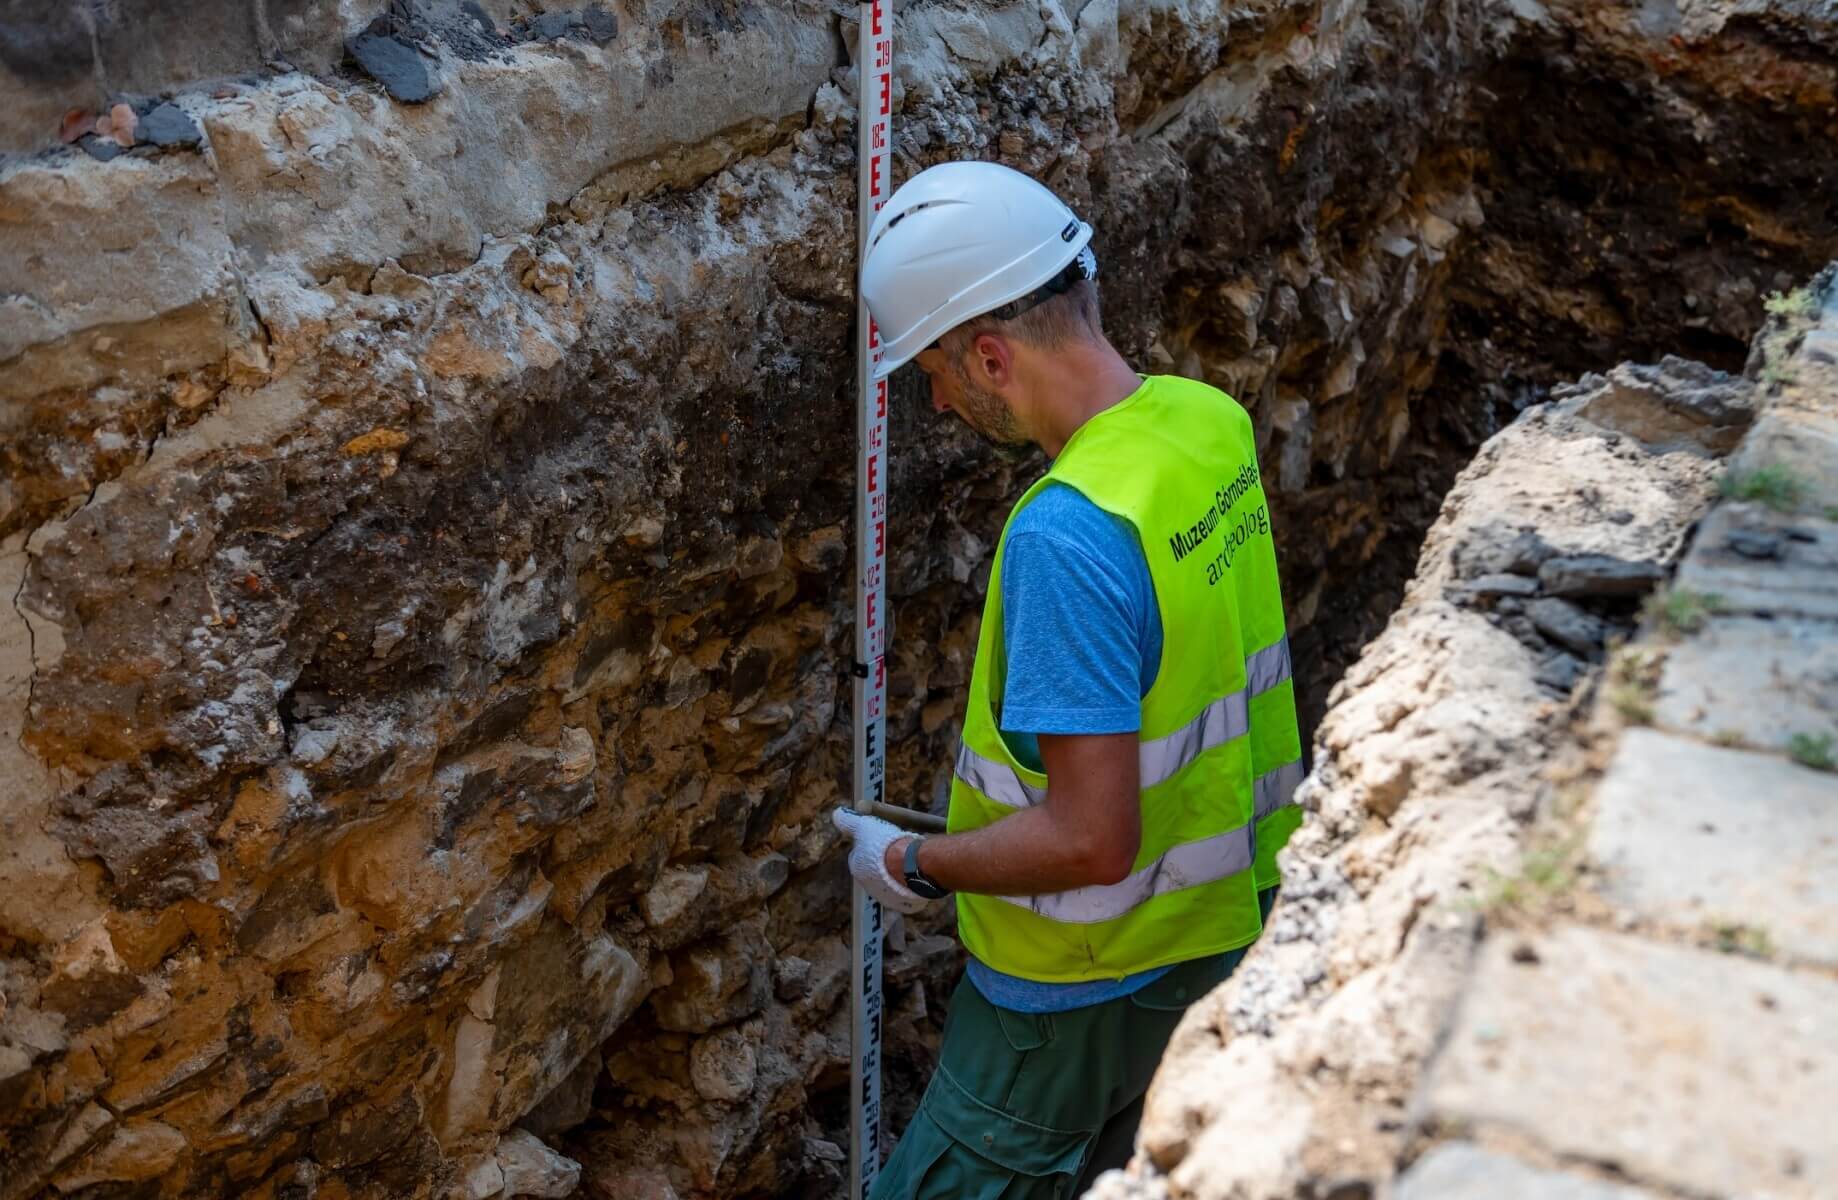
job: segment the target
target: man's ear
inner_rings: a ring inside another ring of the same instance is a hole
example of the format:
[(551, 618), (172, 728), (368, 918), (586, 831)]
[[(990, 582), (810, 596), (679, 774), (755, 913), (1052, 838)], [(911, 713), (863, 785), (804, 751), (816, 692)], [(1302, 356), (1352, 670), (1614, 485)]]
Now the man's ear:
[(1014, 361), (1013, 348), (1006, 339), (995, 333), (985, 332), (974, 337), (970, 348), (969, 365), (983, 390), (1000, 393), (1014, 381)]

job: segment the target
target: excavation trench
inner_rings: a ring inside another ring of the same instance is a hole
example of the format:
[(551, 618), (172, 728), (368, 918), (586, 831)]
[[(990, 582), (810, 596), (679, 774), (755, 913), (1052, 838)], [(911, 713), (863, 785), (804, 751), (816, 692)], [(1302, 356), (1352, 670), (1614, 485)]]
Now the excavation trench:
[[(1817, 186), (1826, 165), (1790, 152), (1810, 118), (1697, 95), (1717, 125), (1713, 132), (1680, 120), (1676, 96), (1639, 95), (1633, 63), (1612, 58), (1590, 62), (1531, 39), (1469, 85), (1478, 98), (1453, 140), (1418, 147), (1399, 202), (1374, 212), (1361, 184), (1369, 125), (1329, 112), (1308, 150), (1335, 168), (1317, 213), (1334, 215), (1339, 266), (1378, 267), (1379, 284), (1362, 292), (1335, 279), (1286, 277), (1282, 253), (1244, 237), (1239, 255), (1183, 252), (1158, 302), (1159, 336), (1135, 347), (1138, 360), (1232, 386), (1257, 416), (1289, 601), (1298, 699), (1307, 739), (1337, 681), (1398, 607), (1449, 485), (1491, 434), (1547, 400), (1552, 387), (1618, 364), (1681, 356), (1704, 365), (1666, 368), (1691, 383), (1741, 370), (1763, 316), (1763, 296), (1797, 287), (1838, 248), (1838, 215)], [(924, 1088), (961, 960), (936, 917), (901, 931), (891, 958), (886, 1095), (890, 1134), (902, 1129)], [(929, 488), (940, 478), (930, 446), (946, 445), (947, 484), (962, 470), (979, 481), (968, 497), (1013, 493), (1041, 464), (983, 481), (984, 459), (953, 430), (936, 428), (922, 381), (906, 373), (896, 385), (894, 461), (909, 447), (928, 447), (896, 470), (906, 485), (895, 513), (896, 538), (933, 536), (942, 512)], [(651, 1090), (689, 1043), (662, 1041), (641, 1016), (609, 1046), (609, 1055), (637, 1055), (602, 1078), (594, 1118), (568, 1136), (572, 1153), (591, 1159), (601, 1138), (622, 1142), (623, 1105)], [(755, 1194), (840, 1195), (848, 1124), (846, 1064), (836, 1059), (809, 1084), (799, 1174)], [(902, 760), (912, 797), (940, 806), (946, 785), (941, 760), (914, 753)], [(1598, 598), (1588, 611), (1623, 634), (1633, 630), (1639, 599)], [(1109, 325), (1132, 335), (1128, 280), (1106, 307)], [(1261, 137), (1291, 146), (1296, 124), (1279, 117)], [(963, 642), (946, 686), (962, 686)], [(1706, 144), (1729, 148), (1714, 164), (1701, 161)], [(1453, 230), (1422, 219), (1439, 204)], [(1290, 187), (1307, 194), (1307, 157)], [(1569, 691), (1563, 677), (1546, 685), (1553, 700)], [(1316, 440), (1333, 439), (1341, 453), (1325, 458)], [(1211, 198), (1193, 165), (1186, 184)], [(903, 652), (915, 659), (934, 650), (925, 642)], [(1396, 243), (1398, 227), (1417, 235), (1408, 247)], [(926, 602), (907, 593), (901, 614)]]
[[(684, 5), (659, 19), (629, 15), (615, 44), (645, 60), (646, 105), (606, 83), (629, 75), (592, 36), (441, 58), (446, 94), (410, 111), (337, 67), (190, 97), (210, 158), (186, 147), (103, 161), (65, 151), (0, 166), (20, 295), (49, 297), (6, 345), (0, 522), (0, 640), (1, 795), (20, 847), (0, 873), (0, 1126), (9, 1163), (0, 1194), (354, 1196), (527, 1194), (694, 1198), (838, 1195), (846, 1124), (847, 883), (825, 815), (848, 783), (853, 112), (829, 14)], [(974, 153), (1044, 176), (1098, 227), (1107, 327), (1135, 364), (1210, 380), (1252, 410), (1276, 526), (1305, 726), (1315, 727), (1335, 681), (1396, 608), (1446, 489), (1488, 436), (1580, 372), (1671, 353), (1736, 368), (1771, 292), (1793, 287), (1838, 252), (1830, 114), (1838, 41), (1798, 8), (1725, 21), (1615, 9), (1380, 2), (1357, 6), (1267, 5), (1231, 15), (917, 3), (902, 12), (902, 171)], [(1008, 506), (1041, 464), (1005, 462), (933, 415), (909, 379), (893, 406), (891, 782), (897, 798), (942, 805), (993, 542)], [(890, 1136), (906, 1124), (929, 1070), (960, 961), (945, 913), (904, 923), (889, 947), (886, 1095)], [(83, 265), (94, 212), (146, 218), (107, 273)], [(688, 135), (645, 124), (670, 105), (713, 123)], [(552, 132), (504, 145), (489, 113)]]

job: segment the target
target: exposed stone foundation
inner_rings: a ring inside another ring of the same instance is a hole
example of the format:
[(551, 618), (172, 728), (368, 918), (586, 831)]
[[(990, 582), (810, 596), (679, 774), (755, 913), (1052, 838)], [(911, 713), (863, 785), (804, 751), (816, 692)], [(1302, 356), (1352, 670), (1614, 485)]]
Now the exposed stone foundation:
[(1451, 1200), (1483, 1194), (1566, 1195), (1597, 1200), (1823, 1194), (1834, 1154), (1814, 1114), (1838, 1102), (1838, 1075), (1828, 1065), (1838, 1001), (1832, 915), (1838, 766), (1838, 267), (1779, 301), (1740, 378), (1678, 359), (1587, 376), (1491, 439), (1450, 491), (1401, 608), (1334, 691), (1302, 798), (1314, 818), (1285, 853), (1285, 898), (1269, 932), (1236, 975), (1187, 1014), (1148, 1096), (1138, 1163), (1100, 1180), (1093, 1200), (1204, 1200), (1349, 1195)]
[[(805, 4), (364, 11), (202, 5), (194, 25), (42, 23), (47, 49), (0, 30), (7, 158), (0, 180), (0, 954), (0, 1194), (344, 1196), (544, 1194), (825, 1195), (836, 1183), (845, 1061), (844, 878), (824, 814), (846, 785), (854, 139), (850, 17)], [(1211, 379), (1256, 413), (1308, 709), (1390, 610), (1454, 471), (1535, 386), (1647, 344), (1727, 356), (1755, 330), (1759, 297), (1838, 251), (1838, 222), (1797, 189), (1819, 173), (1833, 59), (1817, 18), (1783, 10), (1722, 27), (1699, 13), (1635, 23), (1634, 10), (1383, 1), (1341, 5), (912, 4), (898, 16), (900, 172), (952, 157), (996, 157), (1045, 178), (1098, 226), (1108, 325), (1135, 362)], [(1031, 467), (1001, 463), (902, 389), (894, 419), (894, 794), (921, 806), (941, 800), (994, 534)], [(939, 916), (892, 955), (889, 1099), (895, 1129), (915, 1102), (956, 961)], [(1625, 95), (1653, 158), (1615, 160)], [(551, 1163), (521, 1125), (582, 1165)]]

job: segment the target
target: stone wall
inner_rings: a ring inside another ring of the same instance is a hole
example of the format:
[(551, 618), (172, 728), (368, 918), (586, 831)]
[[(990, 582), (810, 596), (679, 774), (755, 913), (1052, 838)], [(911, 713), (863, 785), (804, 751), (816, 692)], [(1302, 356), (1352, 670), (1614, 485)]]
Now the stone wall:
[[(846, 786), (854, 125), (851, 14), (812, 4), (655, 3), (582, 8), (202, 5), (184, 27), (127, 4), (77, 34), (52, 19), (0, 28), (9, 155), (0, 165), (0, 892), (0, 1195), (472, 1195), (654, 1195), (825, 1194), (834, 1185), (845, 1067), (842, 874), (824, 813)], [(1002, 159), (1053, 184), (1098, 226), (1109, 325), (1136, 362), (1210, 378), (1255, 412), (1309, 704), (1388, 611), (1447, 480), (1517, 399), (1478, 384), (1588, 364), (1614, 344), (1612, 275), (1548, 280), (1523, 264), (1572, 260), (1532, 219), (1532, 191), (1488, 137), (1490, 73), (1596, 17), (1477, 3), (913, 3), (897, 23), (899, 173), (966, 155)], [(894, 422), (894, 794), (921, 806), (941, 799), (991, 545), (1007, 502), (1029, 476), (927, 413), (904, 384)], [(1678, 137), (1680, 94), (1747, 136), (1744, 159), (1689, 165), (1723, 215), (1677, 231), (1750, 292), (1838, 247), (1832, 219), (1771, 202), (1754, 157), (1825, 170), (1803, 138), (1824, 93), (1776, 71), (1737, 95), (1693, 58), (1662, 80), (1611, 48), (1671, 46), (1672, 29), (1641, 26), (1563, 69), (1632, 73)], [(902, 931), (891, 969), (894, 1127), (914, 1102), (956, 959), (936, 925)], [(1733, 300), (1699, 312), (1685, 286), (1653, 288), (1643, 315), (1740, 341), (1757, 315)], [(1528, 334), (1490, 348), (1450, 330), (1510, 307)], [(1792, 62), (1827, 71), (1811, 15)], [(1600, 337), (1544, 340), (1560, 312)], [(1752, 53), (1787, 60), (1764, 21)], [(63, 39), (39, 54), (18, 31)]]
[(1605, 1200), (1826, 1194), (1835, 1160), (1822, 1115), (1837, 1101), (1833, 902), (1838, 786), (1838, 570), (1838, 267), (1782, 299), (1740, 378), (1677, 359), (1587, 377), (1491, 440), (1451, 491), (1401, 611), (1340, 685), (1316, 746), (1322, 760), (1302, 790), (1314, 819), (1286, 853), (1284, 910), (1239, 974), (1188, 1014), (1150, 1093), (1138, 1165), (1100, 1181), (1093, 1200), (1211, 1200), (1354, 1194), (1432, 1200), (1488, 1194)]

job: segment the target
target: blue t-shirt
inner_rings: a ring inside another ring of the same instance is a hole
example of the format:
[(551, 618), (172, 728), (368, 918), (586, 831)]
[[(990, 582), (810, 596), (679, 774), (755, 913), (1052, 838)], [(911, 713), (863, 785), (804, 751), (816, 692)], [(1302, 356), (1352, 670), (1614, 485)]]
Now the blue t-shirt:
[[(1007, 538), (1001, 577), (1004, 645), (1007, 662), (999, 723), (1005, 742), (1021, 764), (1041, 770), (1037, 734), (1120, 734), (1140, 730), (1141, 701), (1154, 682), (1161, 656), (1162, 628), (1146, 558), (1131, 524), (1102, 510), (1071, 486), (1052, 484), (1015, 517)], [(1071, 984), (1040, 983), (1000, 973), (972, 957), (967, 970), (973, 983), (988, 1002), (1010, 1010), (1034, 1013), (1061, 1012), (1126, 996), (1162, 976), (1169, 968), (1158, 968), (1122, 978)]]

